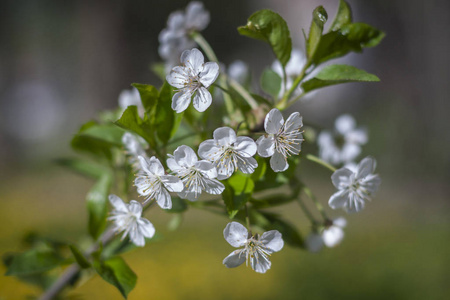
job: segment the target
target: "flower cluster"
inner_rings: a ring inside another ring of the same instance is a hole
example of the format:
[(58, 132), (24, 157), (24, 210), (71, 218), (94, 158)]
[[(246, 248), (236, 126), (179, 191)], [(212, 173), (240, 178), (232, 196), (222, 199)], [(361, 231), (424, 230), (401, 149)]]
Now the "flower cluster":
[(185, 12), (181, 11), (177, 11), (170, 14), (167, 23), (167, 27), (160, 32), (159, 37), (160, 45), (158, 51), (160, 55), (166, 62), (166, 69), (169, 70), (176, 64), (181, 53), (186, 49), (194, 47), (196, 44), (189, 35), (197, 31), (201, 31), (206, 28), (210, 20), (209, 12), (205, 10), (201, 2), (193, 1), (188, 4)]

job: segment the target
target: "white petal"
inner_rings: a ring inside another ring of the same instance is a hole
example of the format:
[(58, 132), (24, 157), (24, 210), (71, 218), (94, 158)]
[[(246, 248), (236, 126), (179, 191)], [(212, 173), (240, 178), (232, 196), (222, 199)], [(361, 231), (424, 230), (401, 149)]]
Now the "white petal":
[(209, 178), (212, 179), (217, 177), (217, 171), (213, 163), (210, 162), (205, 160), (202, 160), (195, 163), (195, 168), (200, 171), (205, 178)]
[(284, 246), (284, 242), (282, 238), (282, 235), (279, 231), (275, 230), (270, 230), (272, 231), (264, 232), (262, 235), (259, 240), (263, 243), (265, 247), (273, 252), (277, 252), (281, 250)]
[(316, 233), (312, 233), (306, 238), (305, 243), (306, 247), (308, 251), (313, 253), (317, 253), (323, 248), (324, 242), (321, 235), (320, 235)]
[(271, 157), (270, 162), (271, 168), (276, 172), (282, 172), (288, 169), (289, 165), (286, 158), (280, 153), (277, 151), (275, 151), (273, 156)]
[(303, 126), (302, 118), (298, 112), (293, 112), (286, 121), (284, 125), (285, 129), (285, 132), (290, 132), (294, 130), (298, 130), (299, 128)]
[(346, 143), (343, 146), (341, 151), (340, 152), (340, 161), (343, 162), (350, 162), (354, 160), (361, 152), (361, 148), (358, 144)]
[(273, 136), (268, 137), (264, 136), (262, 136), (256, 141), (258, 149), (257, 147), (258, 154), (262, 157), (269, 157), (274, 155), (275, 151), (275, 141)]
[(221, 147), (217, 145), (216, 141), (212, 139), (210, 139), (203, 142), (199, 145), (198, 154), (202, 159), (204, 159), (214, 161), (219, 157), (222, 152)]
[(237, 165), (239, 170), (243, 172), (244, 173), (249, 174), (253, 173), (258, 166), (258, 164), (256, 160), (252, 157), (245, 158), (245, 157), (241, 159), (243, 160), (238, 160)]
[(250, 157), (255, 155), (257, 150), (257, 146), (254, 140), (249, 137), (241, 136), (237, 138), (235, 144), (235, 149), (238, 154), (244, 157)]
[(346, 227), (347, 223), (346, 219), (342, 217), (340, 217), (333, 220), (333, 225), (337, 226), (341, 228), (342, 228)]
[(161, 176), (165, 174), (165, 172), (164, 168), (159, 160), (154, 156), (152, 156), (148, 162), (149, 162), (148, 166), (150, 167), (148, 168), (151, 173), (155, 175)]
[(145, 245), (145, 240), (143, 234), (139, 231), (137, 227), (130, 230), (129, 235), (130, 240), (137, 246), (142, 247)]
[(237, 267), (244, 263), (246, 259), (246, 257), (245, 252), (244, 254), (242, 250), (236, 250), (231, 253), (223, 260), (223, 264), (228, 268), (232, 268)]
[(371, 174), (374, 172), (376, 165), (376, 160), (372, 157), (369, 156), (369, 157), (364, 158), (358, 165), (358, 170), (356, 174), (356, 178), (358, 179), (362, 179)]
[(152, 223), (146, 219), (145, 218), (141, 218), (138, 220), (139, 228), (139, 229), (144, 237), (151, 238), (153, 237), (155, 233), (155, 229)]
[(189, 105), (191, 100), (192, 94), (190, 91), (186, 90), (182, 90), (174, 95), (172, 99), (172, 109), (176, 111), (178, 113), (182, 112), (187, 109)]
[(356, 127), (356, 123), (354, 119), (351, 115), (347, 114), (343, 115), (342, 115), (336, 119), (335, 124), (336, 130), (343, 135), (352, 130)]
[(236, 142), (237, 139), (236, 134), (234, 130), (228, 127), (220, 127), (215, 130), (213, 134), (214, 139), (219, 145), (224, 146), (228, 146)]
[(183, 28), (185, 24), (185, 16), (183, 12), (181, 11), (176, 11), (174, 12), (173, 12), (169, 15), (167, 23), (169, 29), (170, 28), (172, 30), (183, 29)]
[(166, 77), (167, 82), (172, 86), (176, 88), (180, 89), (184, 88), (189, 81), (189, 73), (187, 69), (183, 67), (179, 66), (175, 66)]
[(182, 191), (184, 187), (183, 183), (177, 176), (169, 175), (165, 175), (160, 177), (164, 185), (167, 189), (168, 191), (173, 192), (180, 192)]
[(381, 183), (381, 178), (377, 175), (370, 174), (360, 181), (361, 186), (371, 195), (375, 193), (378, 189)]
[(132, 213), (137, 217), (140, 217), (142, 213), (142, 205), (137, 201), (133, 200), (132, 199), (128, 205), (128, 210)]
[(214, 194), (215, 195), (220, 194), (224, 191), (225, 187), (222, 183), (215, 179), (205, 179), (204, 183), (205, 185), (205, 191), (210, 194)]
[(267, 258), (265, 258), (257, 252), (251, 260), (251, 265), (253, 269), (254, 270), (258, 273), (264, 273), (271, 268), (271, 263), (267, 256)]
[(233, 164), (231, 163), (229, 164), (219, 164), (217, 167), (217, 179), (220, 180), (224, 180), (229, 178), (234, 173), (235, 169)]
[(121, 198), (113, 194), (110, 194), (108, 198), (111, 204), (114, 208), (117, 211), (124, 212), (128, 212), (128, 209), (126, 205)]
[(207, 89), (217, 78), (219, 74), (219, 65), (215, 62), (209, 62), (204, 64), (203, 70), (199, 75), (199, 80), (203, 85)]
[(346, 168), (341, 168), (337, 170), (332, 174), (331, 179), (333, 184), (337, 189), (341, 189), (347, 186), (348, 186), (350, 177), (353, 173), (353, 172)]
[(193, 101), (193, 105), (196, 110), (200, 112), (203, 112), (211, 105), (212, 101), (212, 97), (210, 93), (206, 88), (202, 87), (200, 87), (197, 91), (194, 97)]
[(186, 199), (190, 201), (197, 201), (201, 194), (201, 189), (196, 190), (198, 191), (192, 190), (188, 190), (186, 189), (178, 193), (179, 197), (183, 199)]
[(189, 168), (195, 164), (198, 160), (197, 156), (192, 148), (189, 147), (185, 145), (182, 145), (177, 148), (174, 152), (174, 158), (177, 164), (180, 166), (185, 168)]
[(203, 4), (203, 3), (196, 1), (191, 1), (186, 8), (186, 29), (200, 31), (206, 28), (207, 25), (209, 24), (210, 18), (209, 12), (204, 9)]
[(159, 192), (160, 193), (157, 193), (155, 197), (158, 204), (162, 209), (170, 209), (172, 208), (172, 204), (171, 197), (167, 190), (165, 188), (161, 188)]
[(194, 48), (192, 49), (183, 51), (182, 55), (181, 56), (181, 61), (184, 65), (192, 70), (194, 75), (196, 76), (203, 70), (204, 58), (203, 54), (198, 50), (198, 49)]
[(278, 132), (283, 125), (284, 123), (284, 119), (280, 111), (279, 110), (274, 108), (266, 115), (264, 126), (267, 133), (274, 134), (278, 133)]
[(339, 244), (342, 240), (344, 236), (344, 232), (340, 227), (336, 226), (332, 226), (323, 231), (322, 235), (324, 243), (327, 247), (333, 247)]
[(367, 130), (363, 129), (355, 129), (345, 135), (345, 140), (350, 143), (354, 143), (362, 145), (363, 144), (367, 143), (368, 139), (368, 137)]
[(170, 159), (169, 157), (166, 161), (169, 168), (171, 170), (175, 172), (180, 170), (183, 169), (181, 166), (179, 166), (175, 159), (172, 156)]
[(240, 247), (245, 245), (247, 241), (248, 235), (248, 230), (241, 224), (237, 222), (232, 222), (227, 224), (223, 232), (225, 240), (231, 245), (234, 247)]
[(333, 209), (342, 208), (346, 206), (348, 201), (349, 201), (349, 192), (346, 190), (341, 190), (332, 195), (329, 200), (329, 206)]

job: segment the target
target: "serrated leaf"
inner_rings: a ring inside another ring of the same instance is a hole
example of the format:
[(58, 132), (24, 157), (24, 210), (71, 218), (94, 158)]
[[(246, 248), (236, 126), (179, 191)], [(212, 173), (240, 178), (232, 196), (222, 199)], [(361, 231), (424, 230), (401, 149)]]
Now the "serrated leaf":
[(99, 132), (102, 131), (95, 128), (102, 126), (94, 121), (90, 121), (82, 125), (79, 131), (73, 138), (71, 142), (71, 145), (74, 150), (83, 152), (91, 154), (99, 158), (105, 158), (110, 161), (112, 160), (112, 153), (110, 148), (118, 146), (117, 143), (111, 141), (111, 135), (107, 138), (103, 138)]
[(137, 277), (136, 275), (121, 257), (115, 257), (102, 262), (95, 262), (94, 265), (95, 269), (100, 276), (107, 282), (113, 285), (118, 289), (125, 299), (135, 286), (137, 281)]
[(69, 247), (76, 261), (81, 268), (85, 269), (91, 267), (91, 265), (87, 260), (85, 257), (78, 248), (74, 245), (69, 245)]
[(26, 276), (44, 272), (52, 269), (60, 265), (64, 260), (63, 258), (52, 249), (46, 249), (32, 249), (23, 253), (13, 255), (9, 262), (7, 266), (7, 271), (5, 275), (10, 276)]
[(146, 123), (139, 117), (138, 112), (136, 106), (128, 106), (126, 110), (123, 113), (120, 119), (114, 123), (118, 126), (133, 132), (145, 139), (150, 146), (154, 148), (156, 147), (154, 136), (154, 129), (150, 124)]
[(173, 137), (180, 124), (183, 114), (183, 113), (178, 114), (171, 108), (172, 102), (173, 88), (165, 81), (161, 89), (158, 100), (155, 113), (155, 120), (154, 125), (156, 129), (158, 138), (165, 144)]
[(270, 95), (274, 98), (277, 99), (280, 91), (282, 82), (282, 78), (275, 72), (271, 69), (266, 68), (262, 74), (260, 82), (262, 90), (266, 93)]
[(284, 19), (276, 13), (268, 9), (264, 9), (256, 12), (249, 17), (247, 25), (239, 27), (238, 30), (240, 34), (246, 36), (266, 42), (270, 45), (275, 55), (284, 67), (289, 60), (292, 48), (292, 44), (289, 29)]
[(342, 0), (340, 0), (338, 11), (330, 28), (330, 31), (334, 31), (338, 30), (344, 25), (346, 25), (352, 23), (352, 12), (350, 6), (346, 1)]
[(136, 88), (139, 92), (142, 104), (146, 112), (150, 114), (154, 113), (154, 109), (156, 106), (158, 99), (159, 93), (156, 87), (150, 85), (135, 83), (131, 85)]
[(353, 23), (349, 24), (343, 25), (340, 30), (330, 32), (324, 35), (321, 40), (312, 60), (315, 65), (317, 65), (329, 60), (343, 56), (350, 52), (354, 52), (359, 53), (363, 51), (363, 48), (373, 47), (379, 44), (380, 41), (384, 38), (385, 33), (365, 23)]
[(328, 18), (327, 11), (321, 6), (319, 6), (313, 10), (313, 19), (311, 23), (307, 44), (307, 54), (308, 58), (313, 57), (315, 53), (321, 39), (324, 26)]
[(106, 225), (106, 221), (108, 210), (107, 199), (112, 182), (112, 177), (108, 172), (101, 177), (88, 193), (86, 198), (89, 217), (88, 227), (90, 235), (96, 240), (103, 231)]
[(380, 81), (378, 77), (365, 71), (352, 66), (346, 65), (330, 65), (325, 67), (313, 78), (305, 82), (301, 85), (305, 93), (322, 87), (344, 83), (353, 82), (375, 82)]
[(98, 165), (93, 162), (88, 161), (77, 158), (64, 158), (56, 160), (56, 163), (80, 174), (85, 176), (97, 179), (101, 177), (103, 173), (107, 171), (103, 166)]

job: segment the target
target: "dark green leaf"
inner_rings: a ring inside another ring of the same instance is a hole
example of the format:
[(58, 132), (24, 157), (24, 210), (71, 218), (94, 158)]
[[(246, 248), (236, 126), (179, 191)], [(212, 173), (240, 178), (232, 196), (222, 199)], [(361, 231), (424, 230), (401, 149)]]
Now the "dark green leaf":
[(132, 86), (134, 86), (139, 92), (142, 104), (145, 109), (146, 112), (151, 114), (154, 113), (154, 109), (156, 106), (158, 100), (158, 96), (159, 94), (157, 88), (151, 85), (141, 84), (137, 83), (133, 83)]
[(56, 267), (60, 265), (64, 260), (60, 255), (59, 255), (52, 249), (44, 248), (46, 249), (32, 249), (26, 252), (14, 255), (12, 257), (7, 266), (7, 271), (5, 275), (21, 276), (26, 275), (30, 275), (47, 271)]
[(305, 93), (322, 87), (344, 83), (353, 82), (375, 82), (380, 81), (378, 77), (372, 74), (366, 72), (355, 67), (347, 65), (331, 65), (325, 67), (313, 78), (305, 82), (301, 85)]
[(73, 245), (69, 245), (69, 247), (76, 261), (80, 267), (84, 269), (87, 268), (91, 267), (91, 265), (84, 256), (81, 252), (77, 247)]
[(182, 113), (177, 113), (171, 108), (172, 102), (173, 88), (165, 81), (161, 89), (159, 97), (156, 108), (154, 125), (156, 129), (158, 138), (165, 144), (173, 137), (180, 124), (182, 117)]
[(350, 6), (346, 1), (342, 0), (340, 0), (340, 2), (338, 10), (334, 20), (330, 28), (330, 31), (334, 31), (338, 30), (344, 25), (346, 25), (352, 23), (352, 14)]
[(271, 69), (265, 69), (261, 77), (261, 87), (264, 92), (270, 95), (274, 98), (277, 99), (280, 91), (282, 82), (282, 78), (275, 72)]
[(101, 262), (95, 262), (94, 266), (98, 274), (107, 282), (113, 285), (118, 289), (125, 299), (127, 298), (128, 294), (132, 291), (136, 284), (137, 278), (136, 274), (135, 274), (121, 257), (115, 257), (108, 260)]
[(289, 60), (292, 48), (292, 44), (289, 29), (284, 19), (276, 13), (270, 10), (264, 9), (252, 14), (248, 20), (247, 25), (239, 27), (238, 30), (240, 34), (246, 36), (266, 42), (270, 45), (275, 55), (284, 67)]
[(307, 44), (307, 54), (308, 58), (313, 57), (315, 53), (321, 39), (324, 25), (328, 18), (327, 12), (325, 10), (322, 6), (318, 6), (313, 12), (313, 19), (311, 23)]
[(326, 61), (343, 56), (350, 52), (362, 52), (363, 48), (374, 47), (384, 38), (385, 34), (381, 31), (367, 24), (361, 23), (353, 23), (351, 24), (343, 25), (341, 29), (336, 31), (332, 31), (324, 35), (323, 36), (312, 60), (315, 65), (317, 65)]
[(102, 126), (93, 121), (83, 124), (79, 131), (73, 138), (71, 142), (72, 148), (77, 151), (86, 152), (92, 154), (97, 157), (104, 158), (110, 161), (112, 160), (112, 155), (111, 148), (119, 145), (109, 139), (111, 138), (111, 134), (107, 139), (98, 135), (100, 130), (95, 128)]
[(77, 158), (65, 158), (56, 160), (56, 163), (60, 165), (68, 168), (82, 175), (97, 179), (101, 177), (107, 170), (103, 167), (93, 162), (88, 161)]
[(97, 239), (104, 229), (106, 225), (106, 220), (108, 211), (107, 200), (112, 182), (112, 178), (110, 174), (107, 173), (103, 175), (91, 189), (87, 195), (86, 199), (89, 216), (89, 232), (91, 236), (95, 239)]
[(154, 129), (150, 124), (146, 123), (139, 117), (138, 112), (136, 106), (129, 106), (124, 112), (119, 120), (116, 121), (115, 124), (123, 128), (131, 131), (137, 134), (146, 140), (151, 147), (155, 148), (156, 146), (154, 135)]

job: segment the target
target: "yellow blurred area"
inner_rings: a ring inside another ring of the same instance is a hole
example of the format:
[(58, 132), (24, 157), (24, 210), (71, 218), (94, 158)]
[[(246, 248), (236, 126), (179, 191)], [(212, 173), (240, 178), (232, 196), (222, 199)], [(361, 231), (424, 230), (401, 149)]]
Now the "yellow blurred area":
[[(234, 269), (228, 269), (222, 265), (222, 260), (234, 249), (223, 239), (222, 232), (229, 219), (208, 213), (191, 209), (186, 213), (181, 228), (174, 232), (167, 230), (167, 224), (172, 216), (155, 207), (146, 213), (162, 237), (143, 248), (134, 250), (124, 255), (125, 260), (138, 276), (136, 288), (129, 294), (129, 299), (328, 299), (379, 299), (389, 295), (389, 299), (443, 299), (449, 277), (449, 221), (445, 214), (447, 207), (427, 207), (414, 201), (413, 193), (405, 194), (403, 190), (392, 190), (387, 183), (379, 195), (361, 214), (347, 215), (348, 225), (343, 243), (334, 249), (324, 249), (319, 255), (286, 246), (281, 252), (272, 255), (272, 269), (262, 276), (244, 266)], [(78, 242), (85, 233), (86, 219), (84, 196), (92, 182), (62, 170), (57, 170), (38, 176), (31, 174), (12, 179), (1, 188), (0, 217), (3, 225), (0, 229), (0, 251), (2, 255), (7, 252), (25, 250), (20, 243), (20, 236), (31, 230), (68, 242)], [(96, 275), (88, 280), (82, 279), (80, 285), (67, 295), (80, 299), (121, 299), (120, 292)], [(38, 295), (40, 291), (11, 277), (2, 276), (0, 280), (0, 299), (23, 299), (29, 295)], [(310, 229), (300, 209), (293, 203), (275, 210), (284, 215), (306, 235)], [(332, 185), (312, 183), (322, 202), (332, 190)], [(329, 212), (333, 216), (343, 215), (343, 212)], [(397, 197), (404, 197), (408, 201), (402, 201)], [(6, 272), (2, 265), (0, 272)]]

